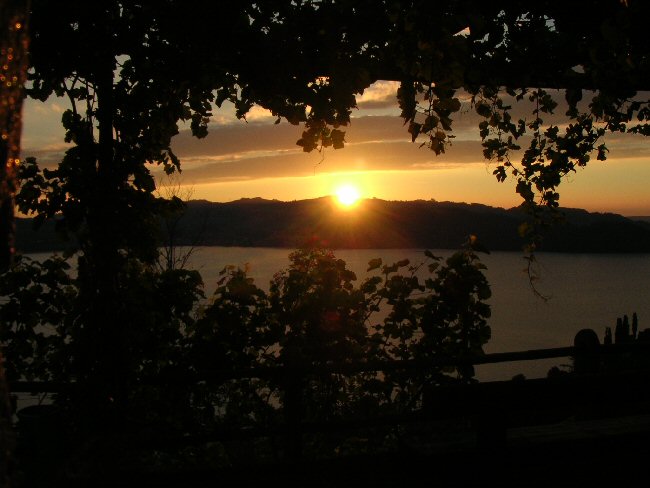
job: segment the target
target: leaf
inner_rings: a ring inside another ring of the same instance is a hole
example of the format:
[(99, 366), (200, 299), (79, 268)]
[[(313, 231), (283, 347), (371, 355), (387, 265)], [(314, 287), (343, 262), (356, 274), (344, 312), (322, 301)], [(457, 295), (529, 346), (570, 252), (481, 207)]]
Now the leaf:
[(424, 132), (429, 132), (438, 125), (439, 121), (438, 117), (434, 115), (429, 115), (425, 120), (425, 122), (421, 130)]
[(380, 258), (375, 258), (369, 261), (367, 271), (372, 271), (370, 270), (378, 269), (382, 264), (382, 259)]
[(444, 111), (448, 113), (455, 112), (461, 109), (461, 104), (458, 98), (441, 98), (436, 108), (440, 111)]
[(452, 129), (452, 120), (448, 117), (441, 117), (440, 119), (440, 123), (442, 127), (445, 131), (451, 131)]
[(490, 105), (487, 103), (482, 101), (477, 103), (475, 109), (478, 115), (482, 117), (487, 118), (491, 117), (492, 111)]
[(422, 126), (421, 124), (415, 122), (411, 122), (409, 125), (408, 132), (412, 134), (412, 142), (416, 142), (415, 141), (421, 130)]
[(477, 291), (477, 295), (480, 300), (486, 300), (490, 298), (491, 296), (491, 291), (489, 285), (485, 284), (483, 284), (478, 287)]
[(440, 261), (442, 258), (439, 256), (434, 255), (431, 251), (427, 249), (427, 250), (424, 251), (425, 256), (431, 259), (438, 261)]
[(345, 141), (344, 136), (345, 136), (345, 132), (337, 129), (333, 129), (330, 135), (332, 143), (334, 149), (342, 149), (344, 146)]
[(394, 264), (390, 266), (387, 265), (382, 268), (382, 272), (385, 274), (393, 273), (397, 271), (398, 269), (397, 264)]
[(450, 100), (450, 105), (449, 109), (453, 112), (456, 112), (460, 110), (461, 108), (461, 103), (459, 99), (458, 98), (454, 98)]
[(507, 174), (504, 166), (498, 166), (493, 172), (493, 173), (499, 182), (504, 182), (507, 178)]

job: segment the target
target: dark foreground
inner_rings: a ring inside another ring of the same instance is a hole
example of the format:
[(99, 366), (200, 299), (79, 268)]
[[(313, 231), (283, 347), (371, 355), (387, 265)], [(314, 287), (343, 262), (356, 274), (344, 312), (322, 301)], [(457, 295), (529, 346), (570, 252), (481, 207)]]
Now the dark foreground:
[(622, 417), (585, 420), (570, 419), (550, 425), (507, 429), (507, 438), (496, 444), (477, 447), (476, 436), (468, 433), (448, 443), (429, 446), (426, 453), (410, 445), (397, 451), (368, 455), (349, 455), (338, 458), (267, 464), (241, 465), (234, 468), (209, 469), (201, 468), (167, 469), (163, 472), (140, 472), (136, 469), (108, 471), (80, 478), (48, 476), (48, 463), (34, 463), (34, 459), (25, 461), (31, 466), (22, 485), (29, 486), (106, 487), (144, 487), (273, 486), (306, 487), (426, 486), (457, 487), (480, 486), (554, 487), (563, 486), (587, 487), (592, 486), (647, 486), (650, 481), (650, 414)]

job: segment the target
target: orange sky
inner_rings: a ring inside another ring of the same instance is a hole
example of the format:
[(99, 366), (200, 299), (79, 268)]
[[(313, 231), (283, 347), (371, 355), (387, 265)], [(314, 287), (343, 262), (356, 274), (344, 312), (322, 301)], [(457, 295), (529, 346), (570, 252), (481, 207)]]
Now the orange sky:
[[(245, 197), (260, 197), (284, 201), (318, 197), (334, 193), (336, 188), (345, 183), (356, 185), (363, 197), (374, 197), (391, 200), (435, 199), (511, 207), (519, 203), (512, 180), (499, 184), (491, 173), (493, 167), (482, 158), (476, 119), (467, 105), (454, 121), (455, 142), (445, 155), (438, 156), (418, 143), (413, 144), (398, 114), (395, 98), (396, 83), (379, 82), (365, 92), (346, 135), (346, 148), (342, 150), (329, 149), (321, 153), (304, 153), (295, 144), (303, 129), (284, 122), (275, 126), (274, 118), (258, 107), (249, 114), (247, 123), (236, 119), (229, 107), (215, 112), (208, 137), (202, 140), (193, 139), (185, 129), (173, 141), (174, 148), (182, 162), (181, 183), (192, 188), (193, 197), (214, 201), (230, 201)], [(609, 160), (603, 163), (595, 160), (563, 183), (560, 189), (562, 205), (631, 215), (650, 215), (650, 192), (645, 190), (650, 180), (650, 145), (640, 136), (617, 136), (608, 138)], [(67, 108), (65, 99), (52, 99), (45, 103), (28, 101), (24, 112), (23, 156), (36, 156), (42, 163), (55, 164), (65, 149), (60, 121), (62, 111)]]

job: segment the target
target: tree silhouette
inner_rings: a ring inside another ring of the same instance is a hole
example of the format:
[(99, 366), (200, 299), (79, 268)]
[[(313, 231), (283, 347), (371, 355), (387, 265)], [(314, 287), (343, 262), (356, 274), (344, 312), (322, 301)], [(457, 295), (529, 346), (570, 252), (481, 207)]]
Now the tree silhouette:
[[(0, 121), (0, 273), (6, 271), (11, 264), (14, 250), (14, 195), (16, 187), (16, 167), (20, 161), (21, 112), (23, 99), (23, 86), (26, 75), (27, 63), (26, 53), (29, 40), (27, 33), (28, 7), (29, 1), (10, 0), (0, 5)], [(11, 418), (8, 391), (4, 376), (3, 355), (0, 351), (0, 487), (12, 485), (9, 461), (13, 451), (13, 436), (10, 428)]]
[[(67, 160), (71, 168), (83, 167), (82, 159), (98, 162), (75, 177), (95, 181), (84, 191), (67, 183), (73, 174), (57, 173), (63, 185), (44, 212), (48, 216), (60, 209), (73, 228), (86, 221), (89, 239), (102, 267), (115, 269), (110, 249), (136, 245), (124, 230), (127, 223), (146, 221), (147, 210), (138, 214), (133, 208), (152, 207), (148, 163), (158, 162), (171, 171), (180, 165), (169, 146), (180, 120), (189, 120), (196, 136), (205, 135), (213, 103), (233, 102), (238, 117), (244, 118), (254, 104), (269, 109), (278, 119), (305, 126), (298, 143), (306, 152), (327, 147), (341, 148), (357, 95), (379, 78), (400, 81), (397, 98), (413, 141), (420, 141), (438, 154), (447, 151), (453, 140), (453, 119), (461, 108), (460, 91), (470, 94), (472, 107), (482, 119), (477, 128), (487, 159), (495, 162), (493, 173), (500, 182), (510, 176), (518, 181), (516, 189), (535, 218), (521, 232), (535, 235), (537, 221), (545, 216), (537, 206), (558, 207), (561, 179), (594, 158), (607, 158), (606, 134), (613, 132), (647, 134), (650, 111), (643, 92), (648, 73), (648, 40), (640, 34), (649, 8), (645, 2), (610, 0), (557, 4), (533, 2), (499, 3), (448, 1), (433, 7), (422, 1), (386, 2), (355, 1), (301, 2), (221, 2), (218, 7), (202, 2), (111, 2), (92, 7), (41, 0), (33, 4), (32, 96), (43, 100), (53, 92), (68, 96), (76, 105), (64, 118), (69, 140), (79, 144)], [(551, 88), (562, 89), (569, 123), (561, 128), (552, 116), (559, 107)], [(215, 30), (212, 24), (217, 17), (229, 20)], [(114, 201), (110, 210), (101, 202)]]
[[(98, 396), (120, 399), (129, 364), (126, 341), (132, 322), (119, 277), (129, 270), (134, 258), (148, 266), (156, 260), (155, 217), (161, 206), (155, 197), (150, 164), (160, 164), (170, 173), (181, 167), (170, 146), (180, 122), (188, 120), (196, 137), (205, 136), (213, 104), (233, 102), (238, 117), (243, 118), (254, 104), (264, 106), (280, 119), (306, 126), (298, 143), (305, 151), (344, 146), (344, 131), (358, 94), (379, 78), (400, 81), (397, 98), (414, 142), (421, 137), (436, 154), (447, 150), (453, 137), (453, 118), (461, 107), (457, 91), (466, 90), (483, 121), (478, 126), (486, 158), (497, 161), (494, 172), (499, 181), (511, 175), (518, 180), (517, 191), (531, 210), (539, 203), (556, 208), (561, 177), (588, 163), (594, 152), (602, 160), (608, 151), (601, 138), (608, 132), (619, 131), (648, 134), (649, 102), (635, 95), (648, 75), (648, 43), (641, 24), (650, 7), (644, 2), (607, 0), (564, 4), (529, 2), (493, 4), (452, 0), (432, 7), (425, 1), (383, 2), (358, 1), (206, 2), (196, 1), (127, 1), (97, 2), (34, 0), (31, 7), (30, 96), (44, 101), (53, 94), (68, 97), (71, 107), (62, 115), (67, 140), (74, 144), (56, 169), (41, 171), (35, 163), (19, 167), (23, 182), (17, 203), (23, 212), (34, 212), (40, 220), (61, 214), (60, 230), (76, 233), (80, 247), (79, 282), (84, 321), (93, 324), (96, 350), (89, 353), (86, 368), (103, 378), (108, 390)], [(564, 88), (570, 122), (565, 129), (542, 120), (558, 106), (546, 89)], [(514, 119), (508, 103), (527, 99), (533, 106), (531, 118)], [(517, 164), (512, 156), (527, 135), (530, 143)], [(579, 102), (588, 90), (595, 90), (588, 105)], [(214, 28), (215, 19), (226, 20)]]
[[(521, 229), (534, 235), (545, 214), (538, 207), (557, 208), (562, 178), (595, 158), (606, 159), (605, 135), (614, 131), (650, 135), (650, 102), (643, 95), (649, 75), (649, 39), (644, 35), (650, 4), (640, 0), (601, 0), (594, 2), (490, 2), (451, 0), (434, 4), (421, 0), (260, 1), (116, 0), (105, 2), (32, 0), (29, 96), (43, 101), (54, 94), (67, 97), (71, 105), (61, 118), (71, 147), (56, 169), (40, 169), (35, 161), (18, 167), (22, 184), (16, 200), (20, 209), (44, 221), (60, 214), (59, 230), (75, 234), (80, 250), (76, 282), (73, 370), (88, 385), (88, 396), (106, 419), (120, 419), (133, 399), (133, 384), (171, 368), (156, 355), (166, 353), (165, 344), (175, 343), (179, 324), (192, 323), (188, 308), (199, 293), (199, 278), (185, 273), (155, 274), (157, 216), (163, 206), (155, 197), (151, 165), (162, 165), (167, 173), (180, 169), (180, 162), (170, 147), (181, 122), (189, 121), (194, 136), (205, 137), (213, 105), (231, 101), (240, 119), (256, 104), (266, 108), (280, 120), (305, 127), (297, 143), (306, 151), (344, 147), (346, 125), (361, 93), (378, 79), (400, 81), (397, 99), (413, 141), (421, 140), (437, 154), (447, 151), (453, 140), (453, 119), (461, 108), (460, 90), (469, 94), (473, 108), (482, 119), (478, 127), (486, 158), (495, 162), (494, 173), (499, 181), (513, 176), (525, 205), (533, 214), (532, 226)], [(10, 255), (14, 164), (18, 142), (13, 131), (11, 147), (2, 142), (2, 242), (5, 247), (0, 268), (6, 267)], [(548, 117), (559, 107), (549, 88), (562, 88), (569, 123), (561, 127)], [(469, 273), (478, 289), (465, 290), (467, 296), (486, 296), (482, 281)], [(513, 115), (512, 104), (528, 102), (528, 116)], [(430, 314), (454, 321), (441, 306), (431, 304)], [(18, 122), (20, 97), (6, 115)], [(472, 311), (480, 322), (486, 311), (480, 307)], [(486, 331), (479, 326), (478, 337), (484, 339)]]

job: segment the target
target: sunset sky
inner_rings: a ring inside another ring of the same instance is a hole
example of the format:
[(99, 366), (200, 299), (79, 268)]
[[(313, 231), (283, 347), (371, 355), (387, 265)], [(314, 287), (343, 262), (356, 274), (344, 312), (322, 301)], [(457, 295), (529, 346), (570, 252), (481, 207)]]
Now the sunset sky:
[[(331, 195), (343, 184), (355, 185), (363, 198), (379, 198), (389, 200), (412, 200), (417, 199), (479, 203), (508, 208), (519, 204), (520, 200), (514, 191), (514, 181), (498, 183), (492, 174), (493, 165), (484, 160), (478, 135), (478, 120), (467, 103), (454, 121), (454, 143), (446, 154), (439, 156), (411, 139), (399, 116), (396, 100), (397, 83), (377, 82), (359, 98), (359, 109), (354, 112), (351, 126), (346, 129), (346, 147), (342, 150), (327, 149), (323, 152), (305, 153), (295, 144), (304, 129), (284, 121), (276, 126), (270, 114), (257, 107), (247, 116), (248, 123), (236, 119), (232, 107), (215, 110), (208, 137), (199, 141), (184, 130), (174, 139), (173, 146), (182, 163), (181, 183), (193, 189), (193, 198), (222, 202), (255, 197), (288, 201)], [(607, 162), (593, 161), (562, 184), (560, 189), (562, 206), (584, 208), (591, 211), (620, 213), (624, 215), (650, 215), (650, 193), (646, 189), (650, 181), (650, 143), (641, 136), (618, 136), (605, 139), (610, 151)], [(24, 110), (23, 157), (36, 156), (42, 165), (50, 166), (59, 161), (66, 148), (60, 121), (68, 100), (54, 98), (45, 103), (28, 100)]]

